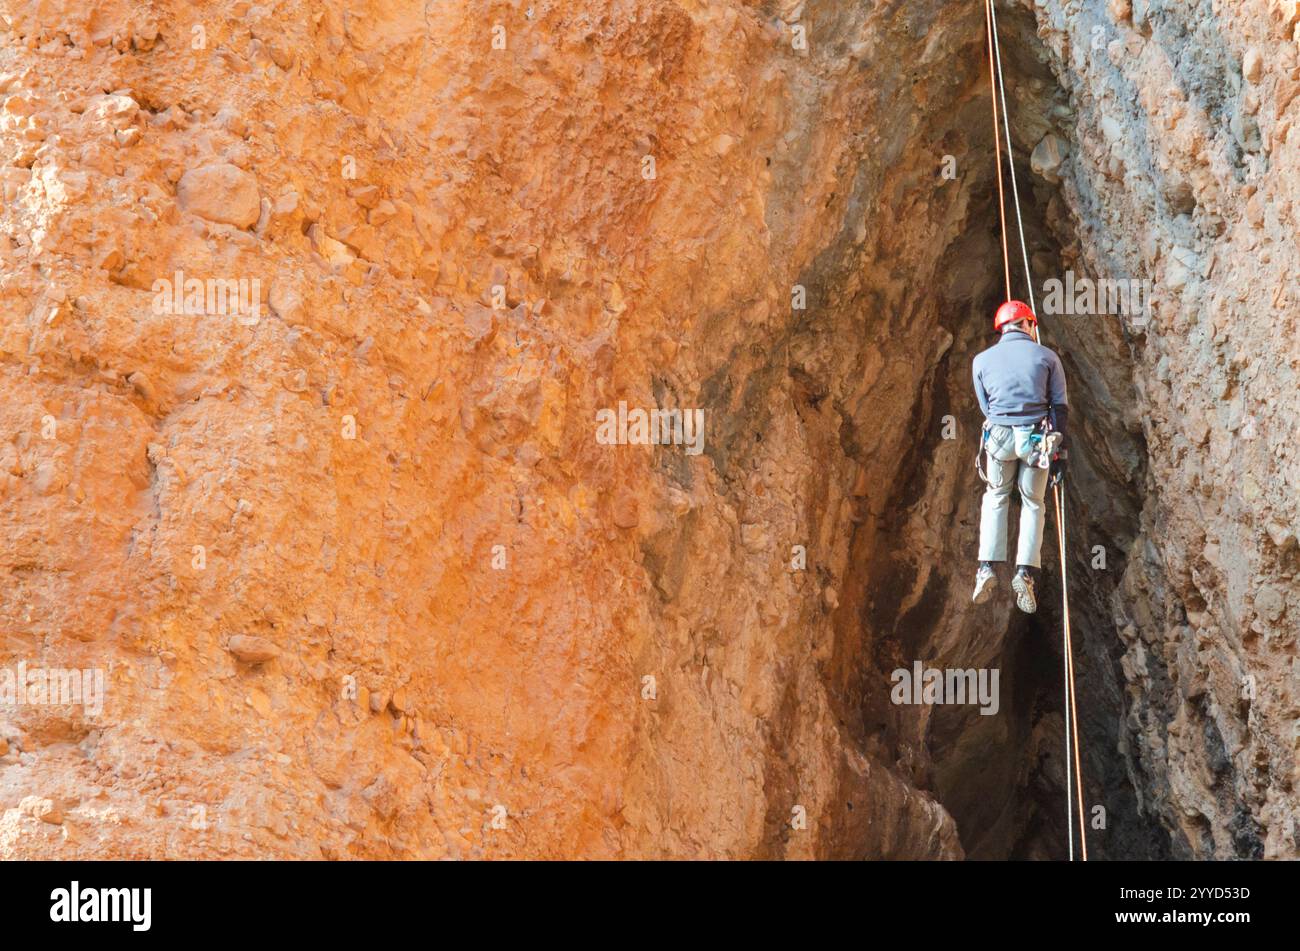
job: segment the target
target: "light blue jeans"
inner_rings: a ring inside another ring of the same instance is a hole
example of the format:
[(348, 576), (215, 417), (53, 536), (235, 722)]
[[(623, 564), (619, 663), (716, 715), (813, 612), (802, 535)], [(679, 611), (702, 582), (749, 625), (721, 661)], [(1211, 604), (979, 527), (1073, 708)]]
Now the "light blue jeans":
[(1006, 560), (1008, 544), (1008, 511), (1013, 491), (1018, 487), (1021, 499), (1021, 509), (1016, 564), (1039, 568), (1046, 512), (1045, 497), (1049, 476), (1048, 470), (1029, 465), (1030, 455), (1035, 447), (1030, 438), (1035, 433), (1032, 426), (1011, 427), (994, 425), (989, 427), (985, 459), (988, 484), (982, 502), (980, 529), (979, 560), (995, 562)]

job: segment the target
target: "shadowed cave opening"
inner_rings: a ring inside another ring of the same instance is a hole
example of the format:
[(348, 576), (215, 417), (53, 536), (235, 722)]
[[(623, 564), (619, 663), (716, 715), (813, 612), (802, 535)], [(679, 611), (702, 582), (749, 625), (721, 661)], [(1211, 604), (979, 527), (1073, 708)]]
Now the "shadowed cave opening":
[[(1121, 753), (1120, 725), (1124, 717), (1118, 639), (1109, 607), (1142, 504), (1132, 481), (1114, 478), (1115, 468), (1102, 458), (1120, 430), (1122, 443), (1131, 440), (1123, 419), (1128, 408), (1092, 385), (1099, 378), (1094, 353), (1078, 344), (1105, 317), (1052, 315), (1045, 308), (1046, 281), (1059, 280), (1076, 265), (1063, 255), (1063, 242), (1074, 241), (1073, 224), (1054, 186), (1031, 168), (1030, 151), (1046, 134), (1056, 134), (1077, 155), (1070, 105), (1045, 63), (1029, 13), (1007, 10), (1000, 17), (1001, 42), (1009, 95), (1013, 159), (1043, 344), (1057, 351), (1066, 367), (1072, 410), (1072, 466), (1062, 499), (1067, 527), (1066, 547), (1084, 789), (1083, 810), (1093, 857), (1146, 858), (1161, 854), (1160, 834), (1144, 825)], [(935, 794), (955, 818), (968, 858), (1064, 858), (1068, 842), (1062, 592), (1056, 499), (1049, 488), (1047, 522), (1038, 577), (1039, 611), (1029, 616), (1010, 609), (1002, 649), (994, 664), (1002, 674), (1003, 702), (1016, 727), (1006, 732), (962, 707), (937, 706), (929, 728)], [(952, 349), (951, 408), (967, 434), (977, 432), (982, 417), (972, 408), (968, 367), (974, 354), (996, 341), (988, 319), (1004, 298), (996, 185), (991, 175), (975, 205), (993, 228), (992, 250), (981, 263), (995, 278), (983, 295), (973, 299), (978, 316), (950, 329), (958, 340)], [(1029, 300), (1010, 178), (1004, 183), (1013, 298)], [(1077, 490), (1085, 480), (1129, 518), (1128, 531), (1118, 533), (1093, 506), (1097, 493)], [(1009, 579), (1014, 563), (1014, 540), (1007, 564), (999, 567), (1000, 597), (1010, 601)], [(1009, 515), (1011, 539), (1018, 533), (1020, 498), (1015, 495)], [(959, 594), (970, 583), (974, 560), (956, 579)], [(973, 554), (979, 527), (976, 505), (969, 545)], [(1130, 360), (1126, 345), (1109, 353), (1117, 362)], [(1078, 854), (1077, 802), (1069, 804)], [(973, 609), (976, 624), (984, 611)]]
[[(1092, 856), (1099, 858), (1165, 858), (1167, 837), (1142, 815), (1122, 751), (1124, 707), (1119, 656), (1122, 650), (1110, 605), (1137, 527), (1142, 501), (1134, 460), (1143, 465), (1146, 451), (1131, 421), (1132, 395), (1127, 389), (1131, 351), (1114, 316), (1045, 314), (1046, 283), (1083, 270), (1067, 248), (1078, 243), (1073, 220), (1055, 184), (1031, 169), (1030, 153), (1047, 135), (1056, 135), (1074, 156), (1079, 149), (1071, 104), (1050, 70), (1031, 13), (1018, 7), (1000, 12), (1000, 39), (1006, 76), (1014, 162), (1043, 343), (1059, 352), (1066, 369), (1072, 411), (1071, 468), (1064, 495), (1075, 673), (1084, 784), (1083, 806)], [(1060, 551), (1053, 494), (1050, 489), (1037, 613), (1030, 617), (1010, 609), (997, 666), (1002, 673), (1003, 701), (1016, 727), (1001, 730), (967, 707), (937, 706), (929, 728), (935, 794), (956, 819), (963, 846), (969, 858), (1064, 858), (1067, 842)], [(980, 263), (993, 285), (964, 303), (975, 304), (976, 316), (949, 327), (955, 338), (946, 382), (955, 389), (935, 398), (960, 419), (963, 434), (977, 433), (981, 418), (973, 403), (968, 370), (972, 356), (995, 341), (989, 318), (1004, 297), (995, 179), (990, 175), (974, 205), (991, 227), (991, 250)], [(1025, 299), (1026, 279), (1017, 240), (1011, 183), (1006, 181), (1013, 296)], [(956, 574), (958, 596), (970, 586), (978, 524), (978, 502), (967, 525), (971, 557)], [(1009, 600), (1010, 561), (1000, 572), (1001, 596)], [(1015, 497), (1010, 514), (1012, 538), (1018, 528), (1019, 499)], [(1111, 387), (1114, 366), (1124, 367), (1121, 387)], [(944, 305), (939, 311), (960, 314), (961, 308)], [(972, 622), (980, 623), (981, 609), (973, 610)]]
[[(942, 252), (934, 279), (909, 306), (913, 314), (933, 314), (937, 332), (953, 338), (910, 406), (912, 441), (881, 499), (862, 503), (872, 510), (856, 520), (845, 585), (860, 590), (839, 620), (844, 653), (865, 652), (846, 661), (843, 720), (873, 750), (928, 791), (953, 817), (967, 858), (1063, 859), (1067, 849), (1061, 589), (1055, 514), (1049, 492), (1037, 615), (1016, 612), (1009, 589), (1010, 564), (1001, 570), (998, 604), (976, 608), (969, 604), (978, 534), (979, 484), (973, 463), (982, 418), (971, 389), (970, 364), (975, 354), (995, 341), (990, 318), (1004, 295), (987, 74), (966, 73), (958, 104), (933, 100), (934, 126), (923, 134), (985, 167), (950, 186), (937, 179), (929, 186), (937, 195), (946, 187), (970, 189), (965, 225)], [(1060, 353), (1070, 382), (1071, 466), (1065, 500), (1068, 528), (1067, 552), (1088, 841), (1091, 858), (1161, 858), (1170, 855), (1169, 835), (1143, 813), (1126, 756), (1124, 684), (1112, 600), (1139, 524), (1146, 457), (1129, 375), (1136, 341), (1127, 338), (1115, 317), (1044, 317), (1043, 342)], [(1076, 231), (1060, 187), (1031, 170), (1030, 153), (1049, 131), (1077, 153), (1074, 109), (1050, 68), (1030, 11), (999, 6), (1000, 30), (1021, 207), (1041, 315), (1044, 282), (1082, 271)], [(918, 662), (937, 668), (998, 668), (1001, 712), (983, 717), (976, 706), (892, 707), (885, 694), (890, 671)], [(1024, 299), (1026, 282), (1016, 238), (1009, 180), (1007, 214), (1012, 236), (1013, 296)], [(1013, 552), (1019, 509), (1017, 498), (1010, 513)], [(943, 438), (947, 420), (956, 421), (957, 439)], [(909, 360), (902, 348), (884, 359)], [(981, 62), (973, 47), (965, 61)]]

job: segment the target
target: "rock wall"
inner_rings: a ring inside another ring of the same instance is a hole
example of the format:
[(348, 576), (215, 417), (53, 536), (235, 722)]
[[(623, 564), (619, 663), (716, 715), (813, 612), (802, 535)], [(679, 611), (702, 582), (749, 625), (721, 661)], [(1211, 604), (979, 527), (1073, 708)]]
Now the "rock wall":
[(1076, 260), (1091, 274), (1140, 277), (1152, 287), (1153, 305), (1149, 327), (1128, 326), (1138, 400), (1133, 409), (1149, 451), (1142, 518), (1113, 610), (1122, 641), (1126, 702), (1124, 745), (1143, 804), (1170, 831), (1176, 853), (1189, 857), (1297, 857), (1297, 751), (1300, 747), (1300, 668), (1295, 639), (1299, 460), (1295, 455), (1300, 257), (1295, 242), (1300, 156), (1292, 130), (1300, 84), (1296, 3), (1112, 2), (1105, 4), (1037, 4), (1038, 26), (1060, 83), (1070, 92), (1076, 147), (1064, 165), (1062, 199), (1077, 227)]
[[(0, 5), (0, 155), (5, 193), (0, 244), (0, 494), (4, 501), (0, 666), (102, 671), (104, 704), (0, 706), (0, 857), (1056, 857), (1063, 853), (1061, 716), (1054, 608), (1032, 621), (966, 603), (978, 494), (969, 465), (979, 416), (969, 397), (969, 358), (986, 343), (989, 306), (1002, 293), (979, 3), (475, 2), (5, 2)], [(1080, 398), (1078, 490), (1069, 496), (1091, 797), (1112, 815), (1100, 855), (1295, 856), (1296, 681), (1294, 371), (1295, 16), (1260, 0), (1232, 6), (1049, 2), (1005, 7), (1016, 143), (1032, 242), (1040, 274), (1062, 265), (1150, 279), (1158, 297), (1148, 324), (1061, 321), (1061, 346)], [(890, 704), (890, 670), (916, 661), (1003, 669), (1002, 715)], [(703, 446), (604, 445), (595, 421), (620, 406), (704, 411)], [(1108, 572), (1089, 572), (1095, 539), (1114, 550)]]

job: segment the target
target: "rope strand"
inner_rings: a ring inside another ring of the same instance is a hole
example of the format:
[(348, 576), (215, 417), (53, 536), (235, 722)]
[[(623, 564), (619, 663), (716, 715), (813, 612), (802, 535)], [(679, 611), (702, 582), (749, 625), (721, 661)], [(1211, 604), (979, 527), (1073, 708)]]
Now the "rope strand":
[(1077, 695), (1075, 685), (1066, 567), (1065, 540), (1066, 536), (1065, 509), (1062, 502), (1061, 485), (1054, 486), (1054, 492), (1060, 539), (1065, 649), (1068, 677), (1068, 693), (1070, 708), (1068, 719), (1072, 725), (1074, 754), (1074, 768), (1077, 780), (1075, 787), (1077, 799), (1082, 857), (1083, 861), (1087, 861), (1087, 848), (1085, 831), (1085, 817), (1082, 793), (1082, 780), (1078, 734), (1078, 718), (1076, 702)]
[[(1057, 538), (1061, 569), (1063, 615), (1066, 619), (1062, 660), (1064, 693), (1063, 708), (1064, 742), (1064, 767), (1067, 781), (1066, 798), (1068, 849), (1069, 860), (1074, 861), (1072, 765), (1071, 760), (1072, 681), (1071, 672), (1071, 652), (1069, 646), (1068, 601), (1065, 560), (1065, 537), (1060, 517), (1060, 495), (1059, 486), (1054, 486), (1053, 492), (1056, 503), (1057, 521)], [(1081, 819), (1080, 836), (1084, 838)]]
[[(1001, 240), (1006, 294), (1004, 299), (1012, 300), (1012, 293), (1009, 256), (1006, 238), (1007, 230), (999, 128), (998, 98), (995, 94), (991, 96), (997, 179), (1002, 241)], [(994, 27), (991, 15), (991, 3), (986, 0), (985, 11), (986, 25), (988, 37), (988, 52), (991, 83), (996, 83), (995, 51), (994, 46)]]

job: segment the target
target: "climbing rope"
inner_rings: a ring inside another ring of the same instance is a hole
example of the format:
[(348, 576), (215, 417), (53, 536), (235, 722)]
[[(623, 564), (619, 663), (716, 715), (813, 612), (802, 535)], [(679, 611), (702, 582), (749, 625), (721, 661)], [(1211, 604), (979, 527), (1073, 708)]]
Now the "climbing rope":
[[(998, 97), (992, 94), (990, 100), (992, 109), (999, 205), (1001, 227), (1005, 285), (1005, 300), (1011, 300), (1013, 296), (1012, 292), (1008, 248), (1005, 236), (1007, 232), (1005, 209), (1005, 203), (999, 130)], [(989, 64), (991, 80), (996, 73), (993, 23), (991, 17), (992, 10), (991, 3), (986, 2), (986, 25), (988, 33), (988, 46)]]
[[(1062, 584), (1064, 689), (1066, 800), (1068, 851), (1070, 861), (1074, 859), (1073, 819), (1077, 799), (1079, 832), (1082, 860), (1087, 862), (1087, 848), (1082, 790), (1082, 778), (1067, 579), (1065, 507), (1062, 502), (1062, 483), (1053, 485)], [(998, 35), (997, 18), (993, 0), (985, 0), (986, 27), (988, 32), (989, 61), (994, 134), (1006, 300), (1012, 299), (1007, 226), (1001, 152), (1001, 135), (1005, 136), (1014, 207), (1030, 308), (1037, 314), (1030, 265), (1020, 203)], [(1042, 341), (1036, 320), (1033, 325), (1035, 341)]]
[[(996, 12), (992, 0), (986, 0), (989, 20), (991, 27), (991, 37), (995, 52), (997, 79), (996, 85), (1001, 102), (1001, 111), (1005, 135), (1015, 211), (1025, 272), (1026, 287), (1031, 310), (1036, 314), (1036, 304), (1033, 291), (1033, 285), (1021, 213), (1008, 111), (1006, 102), (997, 25)], [(1003, 234), (1004, 245), (1006, 238), (1005, 227)], [(998, 131), (995, 127), (994, 132), (996, 140)], [(1036, 331), (1035, 338), (1039, 337)]]
[[(1066, 694), (1069, 705), (1067, 720), (1073, 734), (1074, 769), (1077, 780), (1074, 785), (1077, 799), (1082, 857), (1083, 861), (1087, 861), (1087, 851), (1080, 757), (1080, 746), (1078, 738), (1078, 719), (1072, 653), (1072, 646), (1066, 566), (1066, 546), (1065, 509), (1062, 503), (1060, 485), (1054, 487), (1054, 494), (1057, 522), (1062, 584), (1065, 670), (1067, 685)], [(1069, 774), (1069, 742), (1067, 737), (1066, 756), (1067, 778)], [(1068, 780), (1067, 782), (1067, 816), (1070, 812)]]

